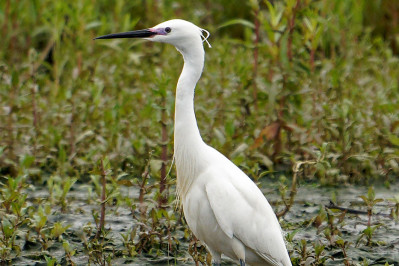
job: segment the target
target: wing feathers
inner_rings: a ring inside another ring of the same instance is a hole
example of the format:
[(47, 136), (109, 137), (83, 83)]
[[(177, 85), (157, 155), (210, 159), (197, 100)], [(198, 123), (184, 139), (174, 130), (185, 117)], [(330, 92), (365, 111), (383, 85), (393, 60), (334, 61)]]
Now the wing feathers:
[(212, 173), (213, 179), (205, 185), (205, 189), (211, 207), (218, 223), (220, 227), (227, 236), (231, 238), (235, 237), (241, 241), (246, 246), (254, 251), (266, 261), (272, 265), (280, 265), (277, 261), (288, 255), (280, 252), (286, 248), (281, 234), (281, 230), (279, 224), (271, 207), (263, 195), (257, 187), (245, 174), (238, 172), (238, 176), (234, 177), (230, 175), (213, 170)]

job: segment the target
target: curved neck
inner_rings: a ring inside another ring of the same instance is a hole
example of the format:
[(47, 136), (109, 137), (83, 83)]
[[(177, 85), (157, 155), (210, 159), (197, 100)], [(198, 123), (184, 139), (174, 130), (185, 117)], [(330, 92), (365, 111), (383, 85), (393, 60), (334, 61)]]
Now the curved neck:
[(201, 168), (201, 152), (205, 144), (202, 139), (198, 128), (194, 111), (194, 97), (195, 87), (201, 75), (204, 64), (204, 52), (201, 40), (194, 42), (192, 46), (185, 46), (190, 48), (189, 52), (178, 48), (182, 54), (184, 59), (184, 66), (178, 82), (176, 91), (175, 114), (174, 145), (174, 154), (177, 172), (177, 193), (184, 202), (187, 193), (192, 183), (197, 176)]
[(191, 49), (189, 53), (179, 50), (182, 54), (184, 59), (184, 66), (178, 82), (176, 92), (175, 115), (175, 126), (174, 139), (175, 151), (183, 146), (196, 144), (203, 142), (199, 132), (194, 111), (194, 97), (195, 87), (201, 75), (204, 64), (204, 52), (202, 44), (196, 49)]

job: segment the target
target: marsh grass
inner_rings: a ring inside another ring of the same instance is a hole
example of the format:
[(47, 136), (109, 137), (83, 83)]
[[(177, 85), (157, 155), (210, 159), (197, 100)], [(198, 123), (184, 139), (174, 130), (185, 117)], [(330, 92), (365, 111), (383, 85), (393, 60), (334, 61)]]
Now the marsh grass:
[[(399, 76), (397, 42), (399, 5), (394, 1), (305, 1), (296, 0), (274, 1), (125, 1), (85, 0), (76, 2), (40, 0), (4, 1), (0, 3), (0, 144), (0, 258), (2, 263), (16, 263), (28, 257), (49, 264), (87, 262), (100, 265), (146, 258), (152, 261), (177, 263), (195, 260), (198, 265), (210, 263), (204, 247), (193, 239), (177, 206), (174, 191), (175, 173), (166, 174), (173, 156), (173, 130), (174, 88), (183, 62), (173, 47), (137, 41), (115, 40), (94, 43), (93, 36), (148, 27), (170, 18), (179, 17), (197, 23), (211, 32), (212, 49), (206, 48), (206, 67), (196, 91), (196, 116), (204, 140), (225, 154), (261, 186), (270, 182), (275, 184), (268, 197), (281, 194), (273, 204), (277, 212), (286, 209), (282, 223), (286, 231), (290, 253), (294, 264), (307, 263), (318, 265), (330, 262), (336, 254), (342, 263), (353, 264), (358, 260), (350, 257), (356, 247), (365, 266), (369, 260), (381, 261), (385, 258), (360, 253), (363, 247), (385, 246), (389, 249), (392, 245), (374, 239), (389, 226), (374, 221), (374, 207), (383, 204), (391, 219), (398, 220), (398, 199), (394, 194), (382, 201), (367, 192), (360, 194), (363, 204), (355, 206), (368, 212), (368, 220), (358, 240), (351, 238), (343, 228), (358, 216), (326, 209), (320, 204), (320, 212), (313, 217), (290, 223), (291, 213), (298, 211), (298, 198), (291, 176), (297, 175), (296, 183), (343, 187), (378, 185), (395, 186), (399, 172)], [(131, 227), (117, 234), (106, 224), (127, 209)], [(294, 233), (310, 224), (316, 228), (312, 233), (316, 242)], [(80, 217), (85, 225), (79, 229), (55, 217)], [(52, 255), (49, 249), (63, 250), (62, 260)], [(85, 190), (85, 196), (77, 199), (70, 195), (81, 189)], [(316, 162), (302, 165), (297, 173), (292, 170), (299, 162)], [(97, 163), (106, 158), (105, 170)], [(125, 189), (135, 191), (134, 195), (124, 194)]]

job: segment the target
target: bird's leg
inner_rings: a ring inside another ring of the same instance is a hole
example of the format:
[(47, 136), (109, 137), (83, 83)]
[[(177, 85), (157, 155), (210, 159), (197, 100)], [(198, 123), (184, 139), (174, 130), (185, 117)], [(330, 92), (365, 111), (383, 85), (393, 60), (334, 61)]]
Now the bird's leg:
[(221, 253), (220, 253), (216, 251), (215, 251), (209, 247), (208, 248), (212, 256), (212, 266), (221, 266)]
[(221, 259), (216, 257), (216, 260), (215, 257), (213, 257), (212, 262), (212, 266), (221, 266)]
[(234, 237), (232, 239), (232, 247), (234, 252), (239, 259), (240, 265), (241, 266), (245, 266), (245, 247), (244, 245), (238, 238)]

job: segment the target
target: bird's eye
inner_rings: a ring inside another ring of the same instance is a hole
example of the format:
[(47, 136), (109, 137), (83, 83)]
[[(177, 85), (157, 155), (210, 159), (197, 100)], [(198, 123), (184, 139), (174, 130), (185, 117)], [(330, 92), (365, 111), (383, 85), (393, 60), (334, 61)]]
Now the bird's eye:
[(166, 33), (170, 33), (172, 29), (170, 27), (166, 27), (165, 30)]

